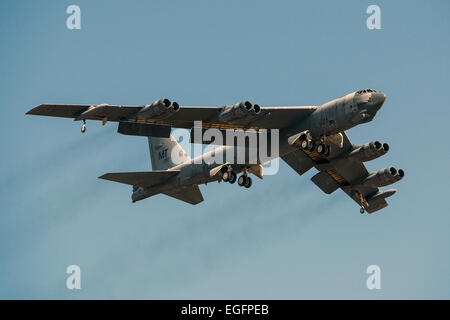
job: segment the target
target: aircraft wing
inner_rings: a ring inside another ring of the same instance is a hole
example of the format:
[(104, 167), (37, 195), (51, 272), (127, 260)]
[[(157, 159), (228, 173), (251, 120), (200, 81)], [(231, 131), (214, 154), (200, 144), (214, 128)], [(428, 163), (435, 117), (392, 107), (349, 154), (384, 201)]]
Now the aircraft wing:
[(319, 172), (310, 179), (325, 193), (330, 194), (340, 188), (354, 200), (359, 206), (363, 205), (368, 213), (372, 213), (386, 207), (388, 204), (384, 198), (373, 201), (369, 199), (379, 192), (379, 188), (365, 186), (358, 184), (370, 174), (362, 162), (351, 160), (343, 156), (353, 146), (345, 132), (342, 132), (343, 138), (343, 147), (331, 144), (330, 156), (328, 159), (320, 155), (315, 151), (313, 152), (305, 151), (300, 148), (282, 157), (282, 159), (301, 175), (314, 166)]
[(169, 125), (173, 127), (191, 129), (194, 125), (194, 121), (202, 121), (202, 126), (208, 128), (208, 127), (228, 129), (278, 129), (290, 126), (294, 123), (298, 122), (310, 115), (318, 107), (314, 106), (271, 107), (262, 107), (260, 113), (249, 119), (245, 117), (228, 121), (219, 121), (217, 117), (224, 107), (209, 107), (181, 106), (179, 110), (161, 119), (137, 119), (137, 114), (144, 106), (102, 105), (80, 105), (58, 104), (41, 104), (28, 111), (27, 114), (32, 115), (51, 116), (55, 117), (72, 118), (75, 120), (102, 120), (105, 124), (106, 121), (121, 122), (125, 121), (163, 125)]
[(101, 120), (106, 117), (108, 121), (118, 121), (127, 119), (137, 113), (143, 106), (132, 106), (110, 105), (102, 105), (98, 106), (86, 105), (53, 104), (41, 104), (29, 110), (26, 114), (32, 115), (51, 116), (55, 117), (72, 118), (76, 120), (84, 112), (93, 107), (101, 107), (98, 112), (94, 112), (87, 116), (84, 120)]

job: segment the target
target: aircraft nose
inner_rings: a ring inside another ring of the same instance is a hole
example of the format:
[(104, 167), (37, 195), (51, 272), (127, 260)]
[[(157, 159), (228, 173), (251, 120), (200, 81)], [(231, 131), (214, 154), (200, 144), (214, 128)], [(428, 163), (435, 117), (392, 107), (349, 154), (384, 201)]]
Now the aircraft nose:
[(386, 98), (386, 94), (383, 92), (373, 92), (371, 96), (371, 101), (376, 108), (379, 109), (383, 104)]

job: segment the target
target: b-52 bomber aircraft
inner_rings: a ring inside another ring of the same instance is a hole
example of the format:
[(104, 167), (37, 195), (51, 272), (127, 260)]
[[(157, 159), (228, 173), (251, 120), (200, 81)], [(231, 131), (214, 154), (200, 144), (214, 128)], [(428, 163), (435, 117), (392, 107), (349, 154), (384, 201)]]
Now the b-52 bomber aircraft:
[[(160, 99), (149, 105), (139, 106), (109, 105), (77, 105), (43, 104), (32, 109), (26, 114), (70, 118), (76, 121), (83, 121), (81, 131), (86, 132), (86, 120), (101, 120), (104, 125), (107, 121), (119, 122), (118, 133), (148, 137), (153, 171), (108, 173), (99, 177), (133, 186), (132, 201), (134, 202), (161, 193), (192, 204), (204, 201), (198, 185), (221, 180), (233, 183), (237, 180), (239, 185), (247, 188), (251, 186), (252, 180), (249, 174), (253, 174), (263, 179), (262, 161), (237, 163), (208, 163), (203, 160), (212, 155), (224, 155), (234, 150), (234, 145), (222, 145), (191, 160), (171, 134), (171, 128), (180, 128), (193, 129), (196, 121), (200, 121), (202, 129), (213, 128), (224, 131), (246, 131), (253, 130), (270, 132), (278, 128), (279, 148), (278, 155), (300, 175), (315, 167), (319, 172), (310, 179), (324, 192), (330, 194), (339, 188), (351, 197), (360, 207), (360, 212), (372, 213), (388, 206), (386, 199), (394, 194), (396, 189), (383, 190), (378, 189), (398, 181), (404, 177), (404, 170), (388, 167), (375, 172), (369, 172), (363, 163), (384, 155), (389, 149), (389, 144), (374, 141), (361, 145), (352, 144), (345, 131), (357, 125), (370, 122), (386, 100), (385, 93), (369, 89), (363, 89), (317, 106), (263, 107), (246, 101), (222, 107), (206, 107), (182, 106), (167, 99)], [(173, 155), (177, 155), (176, 162)], [(243, 174), (237, 179), (239, 173)]]

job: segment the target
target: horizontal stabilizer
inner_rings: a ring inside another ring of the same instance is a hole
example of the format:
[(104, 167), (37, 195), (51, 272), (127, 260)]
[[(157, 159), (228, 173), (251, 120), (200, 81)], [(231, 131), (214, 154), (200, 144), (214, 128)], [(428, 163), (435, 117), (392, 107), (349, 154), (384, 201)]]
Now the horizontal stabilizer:
[(159, 171), (133, 172), (107, 173), (99, 177), (99, 178), (116, 182), (142, 187), (149, 187), (160, 184), (164, 182), (172, 177), (176, 175), (181, 171), (177, 170), (172, 170), (170, 171), (163, 170)]
[(198, 186), (196, 185), (193, 185), (181, 188), (180, 188), (176, 190), (168, 192), (162, 192), (165, 194), (169, 196), (185, 202), (189, 203), (193, 205), (197, 204), (203, 201), (204, 200), (201, 192)]

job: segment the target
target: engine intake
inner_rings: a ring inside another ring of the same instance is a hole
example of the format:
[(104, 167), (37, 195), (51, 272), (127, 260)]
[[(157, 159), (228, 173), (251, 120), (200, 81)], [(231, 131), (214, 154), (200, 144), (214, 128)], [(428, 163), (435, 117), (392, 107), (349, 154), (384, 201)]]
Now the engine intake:
[(168, 117), (179, 110), (181, 108), (177, 102), (172, 102), (168, 99), (160, 99), (154, 102), (150, 105), (146, 105), (138, 112), (137, 117), (139, 119), (163, 119)]
[(377, 172), (371, 172), (368, 176), (361, 184), (366, 186), (379, 187), (387, 186), (400, 180), (404, 177), (404, 171), (401, 169), (397, 169), (393, 167), (388, 167), (383, 169), (382, 169)]
[(373, 141), (362, 145), (356, 146), (352, 149), (348, 155), (348, 158), (352, 160), (363, 162), (369, 161), (377, 158), (385, 154), (389, 151), (389, 145), (386, 143), (382, 143), (378, 141)]
[(232, 106), (225, 106), (222, 110), (218, 116), (218, 121), (223, 122), (230, 122), (243, 119), (250, 120), (261, 112), (261, 108), (259, 105), (250, 103), (249, 101), (243, 101)]

